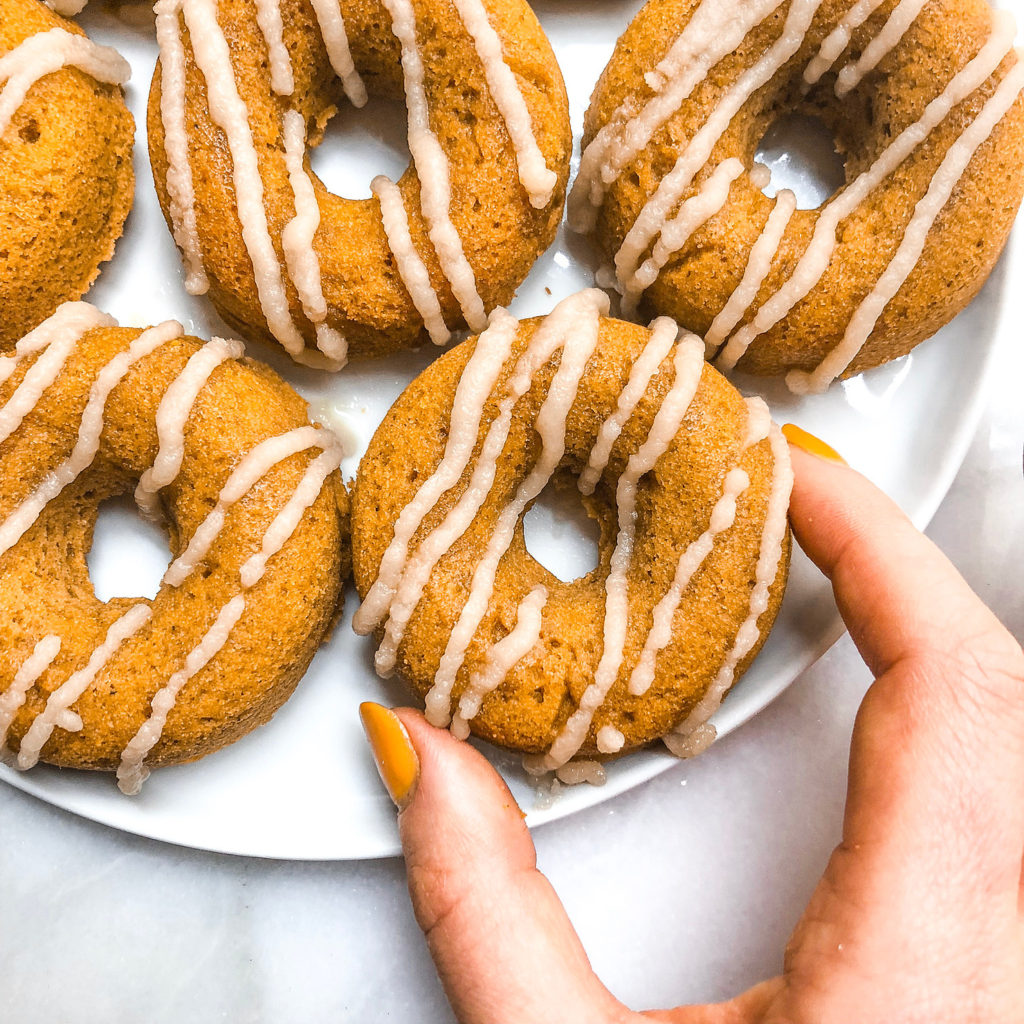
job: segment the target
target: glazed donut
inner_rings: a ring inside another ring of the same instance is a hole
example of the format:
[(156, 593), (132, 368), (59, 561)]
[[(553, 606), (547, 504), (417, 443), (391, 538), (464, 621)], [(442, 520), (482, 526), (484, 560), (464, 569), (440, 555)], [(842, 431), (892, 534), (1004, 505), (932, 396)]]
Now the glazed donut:
[[(286, 383), (260, 364), (241, 360), (241, 343), (217, 339), (205, 344), (186, 336), (174, 320), (144, 331), (123, 329), (85, 303), (63, 305), (0, 364), (0, 545), (0, 745), (22, 770), (41, 760), (54, 765), (116, 772), (123, 791), (135, 794), (153, 766), (181, 763), (209, 754), (265, 723), (290, 695), (333, 621), (347, 562), (347, 496), (336, 470), (342, 453), (332, 435), (308, 425), (304, 403)], [(155, 600), (119, 598), (103, 603), (94, 594), (85, 561), (101, 501), (134, 489), (142, 509), (165, 515), (173, 558)]]
[[(724, 0), (650, 0), (621, 39), (594, 93), (586, 121), (584, 156), (570, 203), (570, 223), (579, 230), (593, 230), (610, 260), (627, 314), (645, 293), (650, 306), (704, 336), (720, 367), (770, 375), (788, 371), (787, 382), (795, 392), (823, 391), (831, 381), (904, 355), (954, 317), (978, 292), (1003, 248), (1024, 191), (1024, 62), (1013, 51), (1015, 27), (1008, 12), (993, 12), (985, 0), (758, 0), (740, 5)], [(754, 165), (754, 152), (769, 126), (791, 111), (814, 115), (830, 129), (845, 160), (845, 186), (816, 210), (798, 210), (792, 191), (766, 197), (767, 168)]]
[[(425, 701), (429, 721), (532, 755), (531, 770), (560, 770), (562, 780), (580, 777), (582, 759), (620, 754), (662, 737), (680, 756), (698, 753), (715, 735), (708, 719), (759, 649), (779, 608), (787, 574), (790, 543), (786, 517), (791, 480), (787, 449), (762, 400), (744, 398), (703, 359), (703, 344), (691, 334), (676, 345), (677, 326), (663, 317), (647, 329), (606, 317), (608, 296), (594, 289), (562, 301), (547, 319), (518, 322), (503, 310), (494, 312), (487, 332), (454, 348), (417, 377), (387, 414), (360, 465), (353, 495), (353, 570), (362, 603), (353, 622), (358, 633), (377, 632), (377, 672), (398, 672)], [(531, 557), (525, 546), (521, 519), (549, 481), (574, 477), (601, 529), (600, 565), (583, 578), (564, 584)]]
[[(427, 336), (444, 344), (451, 326), (485, 327), (487, 312), (507, 300), (554, 236), (561, 215), (572, 140), (564, 84), (549, 44), (525, 0), (346, 0), (340, 5), (323, 0), (160, 0), (156, 8), (161, 57), (150, 96), (149, 138), (156, 185), (166, 217), (186, 261), (188, 290), (206, 292), (226, 321), (247, 337), (279, 342), (297, 360), (338, 369), (348, 354), (379, 354), (419, 344)], [(344, 95), (360, 106), (369, 92), (404, 96), (409, 112), (409, 147), (414, 160), (397, 185), (381, 175), (373, 180), (374, 199), (350, 200), (330, 194), (309, 168), (307, 154)]]
[(78, 27), (54, 14), (36, 0), (0, 0), (0, 348), (7, 347), (54, 312), (59, 303), (82, 296), (96, 277), (101, 263), (110, 258), (131, 206), (134, 186), (132, 155), (134, 123), (119, 89), (129, 78), (129, 66), (114, 50), (91, 43)]

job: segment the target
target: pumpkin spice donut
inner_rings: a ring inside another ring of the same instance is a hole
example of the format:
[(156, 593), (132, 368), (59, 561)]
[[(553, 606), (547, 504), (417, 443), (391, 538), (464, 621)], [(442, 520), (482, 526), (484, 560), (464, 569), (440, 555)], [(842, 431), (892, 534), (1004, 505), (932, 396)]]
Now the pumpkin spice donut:
[(119, 87), (128, 80), (129, 66), (114, 50), (91, 43), (78, 27), (55, 14), (36, 0), (0, 0), (0, 348), (7, 347), (53, 312), (60, 303), (83, 295), (97, 275), (100, 264), (110, 258), (131, 206), (134, 183), (132, 155), (134, 124)]
[[(560, 303), (548, 318), (519, 322), (501, 309), (484, 334), (455, 348), (425, 370), (403, 393), (380, 425), (359, 468), (352, 505), (354, 578), (363, 602), (353, 622), (358, 632), (377, 632), (377, 671), (398, 673), (425, 702), (429, 721), (531, 755), (531, 770), (558, 770), (563, 781), (578, 781), (595, 768), (591, 761), (641, 747), (660, 737), (682, 757), (697, 753), (715, 737), (709, 718), (758, 651), (778, 611), (787, 575), (790, 541), (786, 519), (791, 478), (786, 446), (761, 399), (745, 399), (703, 359), (703, 344), (691, 334), (676, 344), (677, 325), (663, 317), (648, 329), (605, 317), (607, 296), (591, 289)], [(525, 547), (522, 518), (537, 497), (557, 476), (575, 479), (601, 529), (599, 565), (584, 577), (564, 584), (533, 559)]]
[[(146, 331), (122, 329), (86, 303), (64, 304), (0, 363), (0, 637), (0, 747), (24, 770), (40, 760), (58, 766), (116, 772), (123, 791), (136, 793), (152, 767), (180, 763), (208, 755), (266, 722), (291, 694), (333, 621), (348, 560), (347, 495), (336, 470), (342, 453), (332, 435), (308, 425), (304, 400), (269, 369), (241, 358), (241, 343), (216, 339), (203, 345), (172, 320)], [(85, 563), (101, 502), (134, 490), (141, 509), (165, 516), (173, 558), (155, 599), (97, 599)]]
[[(484, 328), (488, 311), (507, 301), (554, 235), (561, 216), (571, 147), (566, 90), (549, 44), (525, 0), (342, 0), (193, 0), (160, 0), (156, 8), (161, 57), (150, 94), (149, 140), (158, 195), (187, 267), (187, 288), (195, 294), (207, 292), (224, 319), (248, 337), (279, 343), (298, 361), (337, 369), (348, 355), (376, 355), (420, 344), (427, 336), (442, 344), (456, 327)], [(382, 176), (374, 179), (372, 199), (352, 200), (332, 195), (309, 168), (308, 152), (345, 96), (360, 106), (370, 93), (406, 98), (412, 163), (396, 184)]]
[[(570, 224), (595, 235), (611, 262), (626, 313), (640, 301), (704, 336), (720, 368), (763, 374), (784, 374), (794, 392), (822, 391), (835, 379), (901, 357), (952, 319), (977, 294), (1004, 246), (1024, 191), (1024, 62), (1014, 51), (1014, 19), (981, 0), (848, 0), (650, 0), (623, 36), (596, 88), (587, 116), (581, 169), (570, 203)], [(768, 169), (754, 164), (755, 149), (773, 122), (792, 112), (815, 116), (832, 132), (845, 162), (845, 186), (816, 210), (797, 210), (794, 194), (784, 189), (772, 200), (763, 193)]]

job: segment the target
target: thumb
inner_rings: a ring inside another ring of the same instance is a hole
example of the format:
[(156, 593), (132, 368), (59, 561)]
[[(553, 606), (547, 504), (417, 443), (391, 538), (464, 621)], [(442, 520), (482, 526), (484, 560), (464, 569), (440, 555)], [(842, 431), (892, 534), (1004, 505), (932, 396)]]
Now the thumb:
[(400, 809), (399, 824), (413, 906), (448, 997), (459, 1020), (465, 1024), (516, 1021), (594, 1024), (633, 1017), (595, 977), (582, 946), (551, 884), (536, 868), (535, 849), (517, 804), (502, 779), (477, 750), (428, 724), (420, 713), (402, 708), (397, 713), (375, 704), (363, 704), (360, 711), (382, 778)]

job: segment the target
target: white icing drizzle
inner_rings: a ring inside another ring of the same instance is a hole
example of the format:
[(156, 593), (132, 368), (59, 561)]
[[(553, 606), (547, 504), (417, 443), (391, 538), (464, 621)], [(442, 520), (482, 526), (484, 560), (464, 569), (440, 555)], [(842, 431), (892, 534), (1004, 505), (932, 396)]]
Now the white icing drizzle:
[(741, 281), (712, 323), (705, 337), (706, 345), (712, 353), (717, 350), (740, 321), (753, 303), (778, 251), (797, 204), (795, 193), (788, 189), (779, 190), (763, 231), (753, 245)]
[(165, 184), (169, 201), (169, 214), (174, 239), (182, 253), (186, 271), (185, 288), (192, 295), (205, 294), (209, 288), (209, 281), (203, 265), (196, 218), (194, 183), (188, 156), (188, 144), (185, 126), (185, 56), (179, 20), (182, 0), (158, 0), (154, 8), (156, 36), (160, 52), (161, 79), (160, 114), (164, 131), (164, 149), (167, 165)]
[(639, 481), (654, 468), (676, 436), (697, 391), (704, 365), (702, 341), (691, 334), (677, 345), (674, 357), (675, 377), (671, 387), (655, 416), (645, 441), (630, 457), (617, 485), (616, 500), (619, 530), (606, 581), (606, 603), (604, 621), (604, 647), (594, 678), (583, 693), (577, 708), (570, 716), (545, 756), (545, 767), (553, 770), (565, 764), (577, 753), (585, 741), (594, 717), (617, 679), (622, 665), (629, 618), (629, 570), (632, 564), (637, 523), (636, 498)]
[(334, 362), (343, 365), (347, 356), (347, 342), (343, 335), (326, 323), (327, 307), (322, 288), (321, 267), (314, 246), (314, 239), (321, 217), (313, 184), (305, 169), (306, 121), (296, 109), (284, 112), (282, 124), (286, 166), (295, 201), (295, 217), (283, 227), (281, 242), (290, 278), (297, 291), (305, 314), (315, 326), (318, 349)]
[(896, 253), (873, 288), (857, 307), (840, 343), (812, 373), (792, 370), (786, 377), (787, 384), (793, 392), (800, 394), (821, 392), (847, 368), (866, 343), (883, 311), (915, 268), (922, 254), (928, 233), (977, 150), (1014, 103), (1024, 86), (1024, 57), (1012, 68), (985, 104), (977, 117), (947, 151), (923, 198), (918, 202)]
[(408, 144), (419, 179), (421, 208), (439, 263), (461, 308), (469, 329), (479, 332), (486, 328), (487, 316), (477, 285), (473, 270), (466, 257), (461, 240), (450, 216), (451, 193), (449, 160), (430, 124), (428, 102), (424, 85), (425, 70), (417, 42), (415, 10), (410, 0), (382, 0), (391, 15), (393, 33), (401, 45), (401, 56), (408, 117)]
[(534, 208), (542, 209), (549, 204), (557, 181), (557, 174), (548, 168), (536, 139), (529, 111), (522, 92), (514, 74), (505, 60), (500, 38), (488, 19), (487, 12), (481, 0), (452, 0), (474, 42), (482, 64), (491, 95), (505, 123), (516, 153), (519, 178)]
[(635, 270), (643, 253), (661, 230), (672, 211), (700, 168), (706, 164), (715, 146), (737, 113), (755, 92), (769, 81), (798, 51), (813, 17), (824, 0), (792, 0), (785, 23), (779, 36), (754, 65), (747, 69), (725, 93), (706, 121), (688, 143), (671, 171), (662, 179), (654, 193), (643, 207), (623, 242), (615, 259), (620, 283), (627, 281)]
[(822, 42), (817, 53), (804, 70), (803, 77), (806, 86), (813, 86), (829, 71), (849, 44), (854, 30), (864, 23), (885, 0), (858, 0), (845, 13), (837, 24)]
[[(630, 677), (628, 688), (631, 695), (640, 696), (647, 692), (654, 680), (657, 655), (671, 642), (673, 620), (685, 592), (694, 576), (712, 551), (717, 536), (732, 528), (735, 521), (738, 497), (750, 486), (749, 475), (737, 465), (726, 475), (722, 493), (711, 512), (708, 525), (704, 532), (685, 549), (678, 560), (672, 584), (654, 607), (651, 627)], [(770, 415), (764, 402), (757, 398), (746, 399), (748, 422), (746, 435), (740, 454), (767, 437), (771, 426)]]
[(264, 190), (246, 105), (239, 95), (226, 39), (218, 23), (213, 0), (185, 0), (182, 9), (189, 32), (194, 59), (205, 79), (211, 119), (225, 134), (232, 161), (232, 172), (238, 217), (242, 227), (242, 235), (251, 263), (260, 304), (270, 332), (292, 356), (303, 351), (304, 342), (291, 317), (279, 261), (270, 235), (264, 203)]
[(377, 577), (353, 618), (353, 629), (363, 636), (373, 630), (387, 613), (408, 562), (410, 542), (426, 516), (435, 506), (440, 497), (458, 482), (471, 458), (481, 426), (485, 404), (495, 386), (519, 327), (518, 321), (504, 309), (498, 308), (492, 316), (490, 326), (480, 337), (458, 383), (453, 401), (444, 455), (435, 470), (400, 513), (392, 539), (381, 560)]
[(207, 554), (224, 525), (228, 509), (245, 495), (272, 467), (293, 455), (315, 446), (334, 447), (330, 433), (308, 426), (304, 426), (264, 440), (252, 448), (233, 470), (221, 490), (216, 504), (193, 534), (184, 551), (168, 566), (162, 582), (175, 587), (180, 586)]
[(748, 615), (737, 632), (734, 643), (713, 682), (701, 700), (689, 715), (664, 741), (669, 749), (680, 756), (689, 756), (705, 748), (714, 737), (714, 730), (708, 720), (718, 708), (734, 679), (737, 666), (753, 648), (760, 636), (758, 620), (768, 607), (771, 588), (777, 576), (787, 531), (787, 513), (793, 478), (787, 444), (779, 429), (773, 424), (769, 434), (773, 459), (773, 475)]
[(672, 255), (682, 248), (696, 230), (721, 211), (727, 202), (732, 183), (744, 173), (743, 163), (734, 157), (721, 162), (702, 184), (695, 195), (684, 201), (676, 215), (665, 223), (651, 254), (636, 271), (630, 274), (628, 264), (619, 265), (621, 252), (615, 256), (619, 279), (623, 287), (623, 313), (632, 315), (644, 290), (656, 281), (661, 271)]
[(869, 167), (823, 209), (817, 220), (811, 241), (785, 284), (760, 308), (752, 321), (741, 328), (732, 336), (719, 358), (720, 366), (734, 366), (757, 337), (777, 324), (819, 281), (827, 269), (837, 244), (837, 226), (860, 205), (873, 189), (894, 171), (929, 135), (954, 107), (969, 96), (989, 78), (1012, 48), (1015, 29), (1013, 17), (1006, 11), (995, 11), (991, 35), (976, 56), (954, 76), (940, 94), (927, 105), (920, 118), (901, 132)]
[(579, 478), (578, 485), (580, 492), (587, 495), (592, 494), (601, 475), (606, 467), (613, 447), (662, 362), (670, 352), (678, 333), (678, 325), (668, 317), (660, 317), (650, 325), (650, 337), (632, 367), (627, 383), (618, 397), (615, 411), (603, 421), (589, 456), (587, 465)]
[(635, 100), (631, 97), (614, 112), (608, 123), (597, 134), (582, 155), (580, 170), (569, 201), (569, 224), (576, 232), (591, 231), (596, 224), (596, 213), (610, 185), (650, 141), (653, 136), (676, 112), (684, 101), (715, 65), (736, 49), (753, 29), (780, 6), (782, 0), (750, 0), (742, 4), (723, 3), (718, 0), (703, 0), (683, 31), (657, 66), (646, 78), (655, 95), (648, 100), (638, 115), (634, 113)]
[(86, 37), (71, 33), (62, 28), (56, 27), (31, 36), (0, 58), (0, 83), (4, 83), (0, 95), (0, 137), (5, 133), (15, 112), (23, 103), (33, 85), (44, 77), (66, 67), (75, 67), (101, 83), (123, 86), (130, 78), (130, 66), (114, 49), (93, 43)]
[(840, 70), (835, 86), (836, 97), (843, 98), (858, 85), (865, 75), (875, 68), (882, 59), (897, 46), (925, 5), (929, 0), (900, 0), (881, 30), (868, 44), (857, 61), (849, 63)]
[(623, 748), (625, 741), (625, 737), (623, 733), (612, 725), (605, 725), (598, 730), (596, 736), (596, 744), (599, 752), (605, 754), (613, 754), (618, 752)]
[(271, 87), (278, 96), (289, 96), (293, 93), (295, 85), (292, 63), (283, 36), (283, 24), (280, 0), (255, 0), (257, 22), (267, 47)]
[(135, 492), (135, 499), (141, 510), (154, 519), (159, 511), (158, 492), (177, 478), (184, 456), (184, 429), (198, 395), (209, 379), (214, 369), (226, 360), (241, 358), (245, 349), (239, 341), (214, 338), (190, 357), (180, 374), (173, 380), (161, 400), (155, 418), (158, 441), (158, 449), (153, 465), (142, 474)]
[(597, 344), (601, 311), (606, 307), (589, 292), (583, 292), (583, 309), (564, 337), (561, 358), (547, 394), (538, 412), (534, 426), (541, 440), (541, 450), (536, 462), (519, 486), (513, 499), (500, 513), (482, 556), (475, 568), (469, 594), (450, 636), (426, 700), (426, 718), (436, 726), (447, 726), (450, 716), (450, 697), (456, 676), (464, 661), (471, 641), (486, 611), (493, 591), (498, 565), (511, 544), (517, 524), (527, 507), (542, 491), (556, 470), (564, 454), (567, 422), (585, 367)]
[(445, 323), (437, 295), (431, 284), (428, 270), (413, 244), (407, 215), (400, 189), (386, 175), (378, 175), (371, 183), (371, 190), (380, 203), (383, 227), (390, 248), (395, 258), (398, 273), (433, 342), (437, 345), (446, 345), (451, 335)]
[(99, 448), (105, 407), (109, 395), (136, 361), (143, 358), (168, 341), (181, 336), (183, 332), (181, 325), (175, 321), (167, 321), (162, 324), (142, 332), (127, 349), (119, 353), (105, 365), (92, 385), (87, 403), (81, 419), (77, 441), (71, 455), (60, 465), (48, 474), (36, 488), (0, 525), (0, 555), (10, 549), (34, 523), (47, 504), (56, 497), (86, 469), (90, 466)]
[(12, 355), (0, 357), (0, 385), (9, 379), (22, 359), (42, 351), (14, 392), (0, 410), (0, 443), (6, 440), (20, 425), (24, 417), (38, 402), (43, 393), (53, 382), (73, 350), (88, 331), (101, 327), (116, 326), (116, 321), (84, 302), (71, 302), (60, 305), (54, 314), (18, 342)]
[(64, 17), (71, 17), (77, 15), (84, 9), (89, 0), (45, 0), (47, 6), (56, 13)]
[(499, 403), (498, 414), (489, 427), (466, 490), (439, 526), (424, 539), (408, 563), (390, 607), (384, 635), (376, 654), (375, 663), (378, 673), (386, 676), (393, 671), (398, 648), (409, 620), (422, 595), (423, 589), (436, 562), (469, 527), (486, 498), (494, 481), (498, 458), (508, 438), (514, 405), (528, 390), (536, 373), (566, 341), (572, 331), (593, 321), (595, 332), (597, 319), (609, 311), (609, 299), (603, 292), (591, 289), (563, 299), (537, 329), (516, 364), (506, 386), (506, 393)]
[(37, 763), (42, 750), (55, 728), (59, 727), (73, 732), (82, 729), (82, 721), (71, 709), (73, 704), (80, 699), (115, 652), (147, 623), (153, 614), (149, 604), (136, 604), (110, 625), (103, 643), (93, 651), (86, 665), (72, 674), (61, 686), (50, 694), (44, 709), (34, 720), (20, 743), (17, 765), (20, 770), (28, 770)]
[(536, 586), (518, 605), (516, 625), (504, 638), (498, 641), (488, 650), (484, 668), (472, 674), (460, 699), (457, 711), (452, 718), (451, 731), (458, 739), (467, 739), (469, 734), (469, 722), (478, 714), (484, 699), (505, 680), (508, 674), (535, 646), (540, 638), (543, 608), (548, 598), (548, 590), (543, 586)]
[(357, 107), (363, 107), (367, 101), (367, 94), (364, 83), (355, 68), (351, 55), (348, 38), (338, 0), (310, 0), (316, 16), (331, 65), (342, 82), (344, 91), (350, 102)]
[(62, 644), (61, 637), (51, 634), (42, 638), (35, 646), (33, 651), (18, 669), (10, 686), (0, 697), (0, 760), (5, 760), (7, 734), (16, 715), (24, 704), (28, 693), (53, 662), (60, 650)]
[(555, 773), (558, 781), (568, 785), (577, 785), (583, 783), (587, 783), (594, 786), (603, 786), (607, 781), (605, 768), (600, 762), (593, 760), (578, 760), (559, 766)]

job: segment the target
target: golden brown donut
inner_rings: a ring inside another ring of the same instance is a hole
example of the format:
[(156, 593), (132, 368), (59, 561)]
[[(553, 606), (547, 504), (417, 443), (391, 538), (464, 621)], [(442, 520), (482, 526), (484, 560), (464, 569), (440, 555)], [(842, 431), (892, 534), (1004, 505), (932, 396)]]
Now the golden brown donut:
[[(643, 293), (645, 305), (708, 337), (720, 365), (766, 375), (791, 371), (787, 382), (799, 392), (823, 390), (836, 376), (856, 373), (903, 355), (954, 317), (977, 293), (1002, 250), (1024, 191), (1024, 69), (1014, 51), (1014, 24), (1008, 12), (994, 14), (986, 0), (755, 0), (742, 6), (723, 0), (650, 0), (624, 34), (596, 88), (586, 120), (585, 153), (570, 205), (570, 221), (581, 230), (592, 229), (615, 270), (627, 312)], [(817, 210), (795, 210), (793, 193), (764, 196), (765, 168), (754, 168), (754, 151), (771, 125), (792, 111), (818, 117), (833, 134), (845, 162), (845, 186)]]
[[(151, 766), (177, 764), (207, 755), (265, 723), (291, 694), (334, 619), (347, 563), (347, 495), (335, 469), (341, 454), (332, 438), (307, 424), (305, 402), (271, 370), (240, 357), (238, 342), (199, 342), (173, 322), (145, 331), (115, 328), (91, 306), (66, 304), (20, 345), (18, 359), (2, 364), (0, 394), (0, 535), (0, 737), (25, 769), (40, 759), (64, 767), (117, 771), (123, 790), (135, 792)], [(155, 599), (96, 599), (85, 564), (100, 503), (136, 489), (142, 507), (163, 513), (175, 558)], [(84, 436), (100, 422), (103, 429), (95, 455)], [(153, 717), (159, 708), (168, 713), (163, 729)], [(267, 561), (250, 561), (261, 550)]]
[[(349, 355), (376, 355), (447, 337), (447, 331), (468, 323), (482, 330), (486, 312), (506, 301), (553, 238), (561, 215), (572, 145), (564, 84), (549, 43), (525, 0), (347, 0), (339, 5), (320, 0), (261, 0), (265, 21), (262, 29), (253, 0), (161, 0), (156, 9), (161, 56), (149, 101), (149, 140), (156, 185), (166, 217), (187, 262), (189, 290), (208, 293), (223, 318), (248, 337), (280, 342), (297, 360), (336, 367)], [(373, 199), (351, 200), (330, 194), (309, 167), (307, 147), (316, 144), (346, 95), (360, 104), (367, 93), (403, 97), (408, 89), (415, 125), (421, 124), (418, 96), (428, 112), (429, 132), (409, 130), (413, 162), (397, 184), (376, 177)], [(493, 44), (499, 56), (486, 66), (479, 54)], [(416, 72), (422, 62), (422, 95), (417, 92)], [(241, 198), (247, 230), (243, 238)]]
[[(696, 753), (715, 735), (707, 719), (758, 651), (776, 615), (785, 585), (790, 543), (786, 519), (791, 476), (786, 448), (761, 399), (746, 400), (703, 360), (703, 345), (692, 335), (675, 345), (677, 327), (665, 317), (649, 329), (603, 317), (608, 298), (590, 290), (562, 302), (548, 318), (517, 322), (502, 310), (484, 335), (456, 347), (424, 371), (390, 409), (361, 462), (353, 494), (353, 564), (355, 583), (364, 601), (353, 623), (359, 632), (376, 631), (378, 672), (396, 671), (426, 703), (429, 720), (534, 756), (534, 769), (565, 769), (570, 758), (615, 755), (662, 738), (681, 755)], [(588, 512), (601, 525), (600, 564), (571, 584), (558, 580), (527, 552), (521, 518), (547, 483), (561, 476), (580, 482)]]
[(100, 264), (110, 258), (132, 203), (134, 182), (132, 156), (134, 124), (119, 87), (128, 77), (128, 66), (114, 51), (86, 41), (83, 31), (34, 0), (0, 0), (0, 348), (7, 347), (53, 312), (61, 302), (82, 296), (98, 274)]

